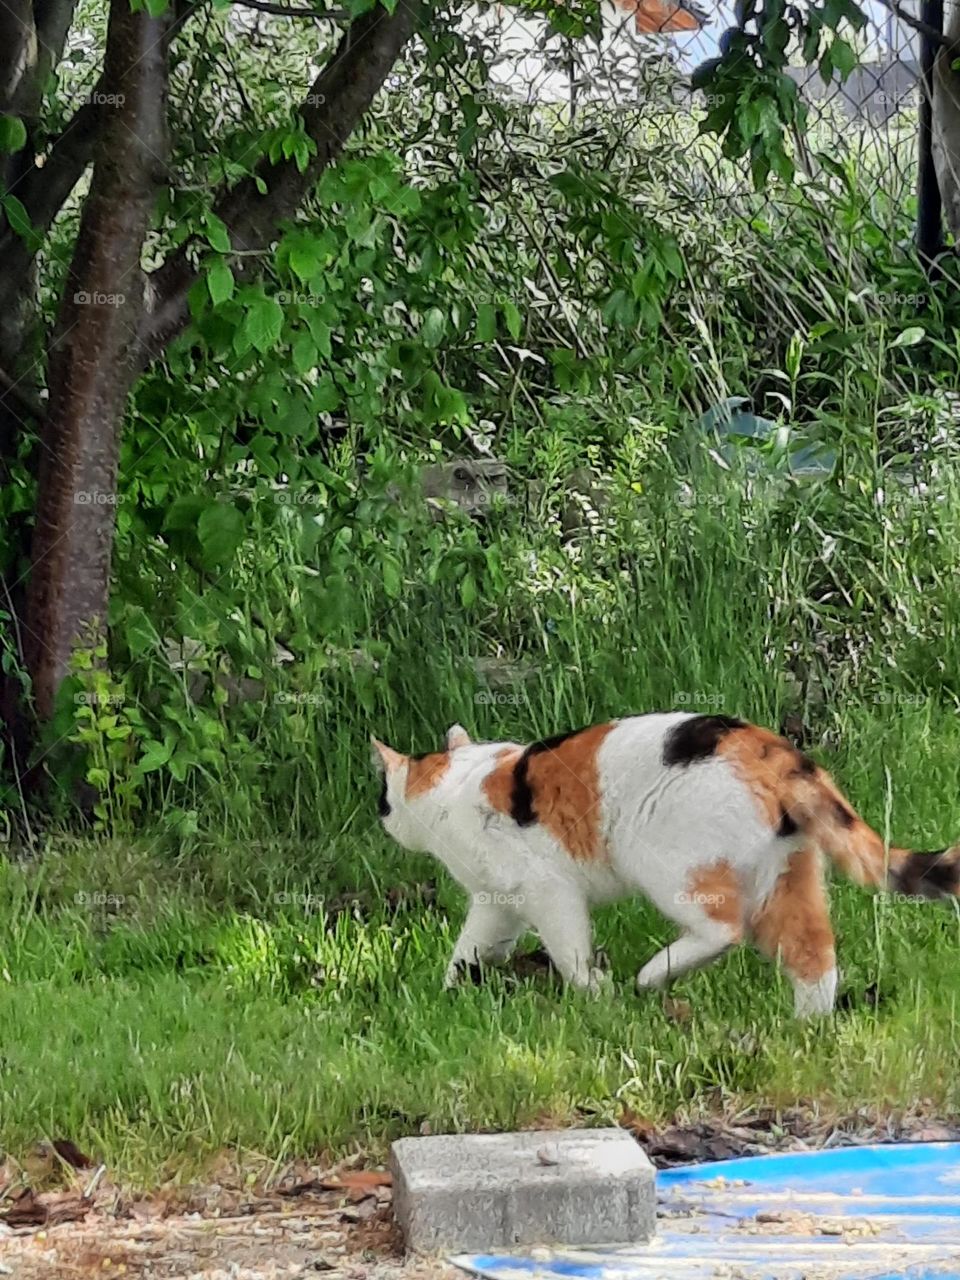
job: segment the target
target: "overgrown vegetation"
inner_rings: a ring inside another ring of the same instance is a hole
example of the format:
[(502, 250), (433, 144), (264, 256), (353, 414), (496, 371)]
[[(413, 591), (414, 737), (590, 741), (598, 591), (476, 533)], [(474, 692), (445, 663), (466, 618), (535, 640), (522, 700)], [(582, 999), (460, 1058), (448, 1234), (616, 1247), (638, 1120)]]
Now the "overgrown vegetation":
[[(867, 820), (897, 841), (936, 848), (958, 837), (960, 695), (957, 288), (949, 267), (931, 284), (910, 252), (911, 206), (880, 149), (831, 137), (796, 181), (749, 194), (687, 103), (584, 104), (575, 115), (510, 103), (485, 83), (488, 54), (453, 36), (409, 53), (344, 159), (328, 166), (267, 247), (242, 250), (207, 196), (213, 178), (240, 179), (246, 153), (278, 161), (310, 155), (309, 131), (282, 123), (307, 83), (308, 41), (297, 35), (254, 104), (218, 90), (220, 61), (239, 58), (243, 88), (288, 28), (269, 20), (241, 46), (223, 13), (180, 35), (171, 93), (187, 112), (147, 245), (157, 259), (198, 238), (189, 330), (136, 380), (119, 449), (117, 492), (78, 491), (73, 502), (117, 511), (108, 630), (75, 653), (34, 758), (51, 785), (42, 802), (9, 780), (2, 821), (12, 857), (0, 864), (0, 1137), (18, 1153), (39, 1136), (67, 1137), (143, 1181), (194, 1168), (223, 1145), (283, 1153), (382, 1144), (401, 1131), (615, 1118), (625, 1106), (652, 1119), (730, 1099), (897, 1107), (923, 1096), (939, 1111), (957, 1108), (956, 913), (837, 890), (837, 923), (848, 1007), (816, 1032), (791, 1023), (774, 972), (746, 950), (680, 985), (692, 1017), (680, 1023), (631, 993), (631, 975), (668, 936), (654, 910), (634, 903), (602, 913), (597, 939), (610, 955), (620, 994), (601, 1003), (494, 975), (486, 987), (444, 995), (439, 984), (463, 904), (430, 865), (389, 848), (376, 821), (370, 730), (403, 749), (430, 750), (454, 720), (480, 737), (526, 739), (623, 712), (678, 707), (725, 711), (788, 730), (829, 766)], [(477, 515), (423, 501), (418, 468), (448, 457), (502, 457), (510, 483)], [(23, 528), (34, 501), (36, 432), (24, 430), (5, 454), (6, 583), (25, 573)], [(78, 213), (66, 204), (41, 255), (37, 333), (52, 325)], [(761, 443), (701, 415), (734, 395), (774, 425)], [(25, 686), (22, 638), (5, 599), (4, 672)], [(50, 103), (52, 129), (85, 75), (64, 63)]]

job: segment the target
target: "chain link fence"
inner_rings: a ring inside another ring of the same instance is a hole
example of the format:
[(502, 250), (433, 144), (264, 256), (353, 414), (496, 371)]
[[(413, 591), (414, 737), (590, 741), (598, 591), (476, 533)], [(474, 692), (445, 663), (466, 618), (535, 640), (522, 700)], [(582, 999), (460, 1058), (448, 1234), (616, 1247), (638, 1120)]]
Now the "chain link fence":
[[(626, 145), (663, 149), (673, 158), (670, 184), (678, 201), (692, 197), (702, 208), (732, 208), (739, 216), (759, 210), (767, 198), (756, 199), (747, 162), (725, 160), (713, 139), (700, 135), (699, 126), (711, 104), (710, 94), (690, 89), (690, 76), (699, 64), (719, 54), (724, 31), (735, 23), (732, 7), (721, 5), (708, 11), (688, 0), (604, 0), (601, 39), (573, 38), (551, 32), (546, 17), (519, 14), (515, 9), (496, 4), (467, 10), (461, 24), (462, 35), (486, 66), (488, 78), (479, 93), (480, 101), (495, 102), (513, 113), (511, 131), (516, 139), (521, 117), (533, 131), (553, 132), (558, 141), (588, 129), (592, 124), (617, 122)], [(844, 79), (835, 71), (825, 80), (817, 64), (789, 67), (808, 116), (806, 136), (793, 138), (799, 183), (823, 175), (818, 156), (853, 164), (865, 192), (875, 197), (871, 214), (878, 228), (897, 235), (918, 187), (918, 138), (923, 107), (922, 36), (875, 0), (867, 0), (868, 23), (860, 33), (847, 33), (859, 61)]]

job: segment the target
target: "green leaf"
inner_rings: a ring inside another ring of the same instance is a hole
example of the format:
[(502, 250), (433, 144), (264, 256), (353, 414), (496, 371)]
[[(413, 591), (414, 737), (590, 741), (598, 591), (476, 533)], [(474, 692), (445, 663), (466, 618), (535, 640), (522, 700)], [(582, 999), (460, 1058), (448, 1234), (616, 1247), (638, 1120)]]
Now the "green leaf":
[(0, 201), (12, 230), (34, 251), (38, 250), (42, 245), (42, 239), (33, 227), (28, 213), (25, 207), (17, 197), (7, 194)]
[(854, 51), (846, 41), (839, 37), (834, 39), (831, 49), (831, 59), (833, 67), (840, 73), (841, 79), (846, 79), (857, 64), (858, 60)]
[(917, 345), (926, 338), (926, 332), (921, 326), (912, 326), (901, 332), (890, 344), (891, 348), (904, 347)]
[(235, 283), (232, 271), (225, 259), (219, 258), (214, 260), (207, 272), (207, 285), (211, 300), (215, 306), (230, 299), (234, 293)]
[(382, 566), (382, 573), (384, 588), (388, 596), (393, 599), (399, 598), (402, 588), (402, 582), (399, 565), (394, 559), (385, 559)]
[(515, 341), (519, 340), (523, 329), (523, 319), (520, 311), (513, 302), (506, 301), (502, 303), (501, 309), (508, 332)]
[(293, 342), (292, 355), (294, 369), (302, 375), (313, 370), (316, 366), (318, 359), (317, 347), (310, 333), (300, 333)]
[(497, 316), (495, 304), (487, 303), (480, 303), (477, 308), (477, 320), (475, 334), (476, 341), (483, 343), (490, 343), (495, 341), (497, 333)]
[(27, 143), (27, 131), (23, 122), (19, 117), (11, 115), (0, 115), (0, 153), (14, 153), (21, 150)]
[(318, 383), (311, 398), (311, 403), (315, 412), (331, 412), (341, 404), (341, 395), (331, 375), (325, 375)]
[(154, 741), (148, 743), (145, 750), (138, 763), (138, 768), (141, 773), (147, 773), (155, 771), (163, 767), (169, 760), (173, 753), (174, 743), (172, 739), (167, 739), (162, 743)]
[(476, 580), (472, 573), (468, 572), (461, 581), (459, 592), (462, 604), (466, 608), (470, 608), (476, 601), (478, 597), (478, 592)]
[(242, 513), (231, 503), (215, 502), (204, 509), (200, 516), (197, 529), (205, 563), (211, 568), (221, 568), (232, 560), (244, 537), (245, 525)]
[(437, 347), (442, 340), (445, 328), (445, 318), (443, 312), (436, 306), (429, 308), (426, 313), (420, 331), (420, 335), (424, 345), (431, 349)]
[(283, 325), (283, 312), (278, 302), (271, 298), (261, 298), (252, 303), (245, 315), (241, 331), (244, 338), (260, 353), (264, 353), (274, 348), (279, 340)]
[(203, 222), (208, 242), (212, 248), (221, 253), (228, 253), (231, 249), (231, 244), (227, 228), (221, 219), (215, 214), (208, 211), (204, 216)]

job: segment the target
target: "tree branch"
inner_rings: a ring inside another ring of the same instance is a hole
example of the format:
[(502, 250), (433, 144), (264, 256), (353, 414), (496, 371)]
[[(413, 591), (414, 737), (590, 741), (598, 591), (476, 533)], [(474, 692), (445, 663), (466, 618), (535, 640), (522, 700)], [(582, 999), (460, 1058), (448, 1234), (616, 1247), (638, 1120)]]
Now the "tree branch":
[(283, 17), (308, 18), (323, 20), (342, 20), (351, 16), (347, 10), (317, 10), (309, 8), (292, 7), (277, 3), (272, 3), (268, 0), (233, 0), (236, 4), (266, 13)]
[(950, 50), (953, 46), (954, 42), (936, 28), (916, 17), (901, 7), (896, 0), (878, 0), (881, 5), (909, 27), (933, 41), (942, 48)]
[[(400, 0), (392, 14), (379, 5), (352, 22), (299, 107), (306, 130), (318, 150), (302, 173), (292, 159), (274, 163), (263, 159), (254, 174), (221, 194), (214, 208), (229, 230), (232, 245), (239, 251), (262, 250), (275, 238), (278, 224), (294, 214), (325, 170), (339, 157), (349, 137), (384, 82), (422, 14), (421, 0)], [(147, 278), (148, 308), (140, 333), (140, 360), (143, 368), (185, 328), (189, 320), (187, 296), (198, 275), (192, 260), (201, 243), (193, 236)], [(267, 186), (266, 194), (260, 195), (258, 180)]]

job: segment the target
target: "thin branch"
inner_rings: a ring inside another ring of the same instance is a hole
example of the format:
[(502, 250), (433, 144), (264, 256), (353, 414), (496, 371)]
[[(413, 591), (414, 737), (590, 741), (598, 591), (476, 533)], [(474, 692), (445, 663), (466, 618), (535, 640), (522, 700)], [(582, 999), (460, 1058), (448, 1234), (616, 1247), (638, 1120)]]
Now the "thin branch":
[(233, 0), (236, 4), (270, 14), (285, 17), (327, 20), (343, 20), (351, 17), (347, 10), (317, 10), (309, 8), (292, 7), (277, 3), (273, 3), (268, 0)]
[(905, 24), (937, 44), (942, 48), (950, 50), (954, 47), (954, 42), (933, 26), (915, 17), (900, 6), (896, 0), (878, 0), (881, 5)]

